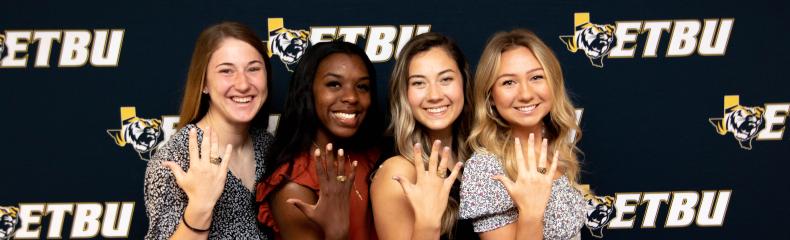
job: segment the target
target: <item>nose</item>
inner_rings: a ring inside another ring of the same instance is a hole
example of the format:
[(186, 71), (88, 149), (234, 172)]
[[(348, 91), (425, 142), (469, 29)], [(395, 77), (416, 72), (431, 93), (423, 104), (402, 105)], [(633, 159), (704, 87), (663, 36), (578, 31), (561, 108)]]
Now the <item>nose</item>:
[(355, 86), (348, 86), (350, 87), (343, 88), (342, 92), (341, 101), (344, 103), (349, 104), (353, 104), (351, 105), (358, 103), (359, 99), (359, 93), (356, 91)]
[(429, 84), (427, 91), (427, 101), (432, 102), (437, 102), (441, 101), (442, 97), (442, 93), (440, 87), (433, 84)]
[(528, 102), (535, 96), (534, 91), (527, 81), (523, 81), (518, 90), (518, 100), (524, 102)]
[(234, 88), (240, 92), (245, 92), (250, 89), (251, 86), (250, 81), (253, 79), (247, 74), (250, 74), (245, 72), (242, 74), (238, 74), (236, 78), (234, 80)]

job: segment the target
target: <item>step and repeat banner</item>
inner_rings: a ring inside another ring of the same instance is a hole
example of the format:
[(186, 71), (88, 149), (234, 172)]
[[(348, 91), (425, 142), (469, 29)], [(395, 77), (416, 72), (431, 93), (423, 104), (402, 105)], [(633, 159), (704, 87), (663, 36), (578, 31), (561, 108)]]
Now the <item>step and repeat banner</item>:
[(276, 112), (282, 109), (292, 68), (309, 45), (337, 38), (362, 46), (376, 66), (382, 105), (387, 99), (385, 88), (394, 62), (405, 43), (414, 36), (426, 32), (439, 32), (455, 38), (474, 67), (487, 39), (495, 32), (525, 27), (536, 32), (559, 56), (582, 129), (583, 180), (596, 194), (588, 197), (588, 222), (582, 230), (585, 239), (790, 239), (787, 199), (790, 195), (787, 177), (790, 166), (790, 142), (786, 133), (790, 108), (790, 87), (787, 62), (789, 36), (787, 26), (788, 7), (784, 3), (755, 1), (732, 3), (717, 1), (487, 1), (339, 1), (142, 1), (8, 1), (0, 9), (0, 124), (1, 180), (0, 201), (0, 239), (143, 238), (148, 226), (143, 197), (143, 177), (147, 161), (174, 132), (189, 61), (198, 33), (205, 27), (224, 20), (238, 21), (252, 27), (266, 42), (272, 58), (274, 82), (269, 95)]

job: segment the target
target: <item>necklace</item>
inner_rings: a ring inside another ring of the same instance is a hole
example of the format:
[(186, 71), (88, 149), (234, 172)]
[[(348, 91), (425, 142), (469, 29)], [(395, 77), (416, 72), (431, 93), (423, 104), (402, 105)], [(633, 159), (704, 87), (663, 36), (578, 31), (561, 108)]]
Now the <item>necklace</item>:
[[(360, 201), (364, 201), (364, 200), (361, 194), (356, 187), (356, 181), (352, 182), (352, 186), (354, 189), (354, 191), (358, 197)], [(345, 164), (346, 161), (348, 162), (352, 162), (350, 158), (350, 153), (345, 155), (346, 159), (347, 160), (340, 164)], [(321, 148), (314, 142), (313, 141), (313, 146), (320, 150)], [(323, 156), (327, 156), (328, 152), (327, 154), (326, 149), (323, 150), (324, 154)], [(316, 164), (318, 164), (317, 162)]]

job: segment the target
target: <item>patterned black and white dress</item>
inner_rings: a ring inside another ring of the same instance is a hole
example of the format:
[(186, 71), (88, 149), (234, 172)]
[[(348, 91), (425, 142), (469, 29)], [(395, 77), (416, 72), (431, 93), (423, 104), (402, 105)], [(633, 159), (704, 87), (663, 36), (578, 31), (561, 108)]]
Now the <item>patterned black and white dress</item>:
[[(146, 206), (146, 212), (149, 219), (149, 229), (144, 239), (167, 239), (174, 233), (184, 211), (188, 201), (186, 194), (176, 183), (173, 173), (166, 167), (162, 165), (162, 161), (173, 161), (180, 165), (183, 170), (187, 171), (189, 165), (188, 140), (188, 132), (196, 125), (190, 124), (180, 130), (162, 147), (158, 151), (148, 163), (144, 183), (144, 195)], [(239, 179), (228, 171), (224, 190), (214, 208), (209, 235), (209, 239), (272, 239), (259, 229), (256, 218), (258, 209), (255, 205), (255, 192), (246, 188)], [(274, 137), (263, 129), (251, 129), (250, 134), (252, 138), (256, 165), (255, 174), (256, 184), (261, 181), (264, 174), (264, 158), (267, 154)], [(203, 130), (197, 129), (198, 143), (202, 142), (203, 136)]]
[[(460, 216), (464, 219), (471, 219), (475, 232), (485, 232), (497, 229), (517, 221), (518, 217), (518, 211), (507, 191), (499, 181), (490, 177), (497, 175), (504, 175), (504, 169), (498, 158), (493, 154), (486, 152), (475, 152), (465, 164), (465, 169), (462, 179), (460, 197)], [(581, 230), (586, 220), (586, 204), (580, 191), (571, 186), (570, 182), (565, 175), (553, 181), (550, 198), (544, 214), (544, 226), (543, 231), (544, 239), (580, 239)]]

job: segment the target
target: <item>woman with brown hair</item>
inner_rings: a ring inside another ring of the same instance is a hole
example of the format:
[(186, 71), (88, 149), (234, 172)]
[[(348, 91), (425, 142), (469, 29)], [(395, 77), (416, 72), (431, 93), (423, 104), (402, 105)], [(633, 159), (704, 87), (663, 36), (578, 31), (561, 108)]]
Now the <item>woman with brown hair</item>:
[(148, 163), (144, 185), (146, 210), (149, 220), (149, 229), (145, 239), (269, 239), (258, 227), (255, 217), (255, 184), (263, 180), (265, 155), (273, 138), (266, 130), (268, 114), (265, 105), (271, 80), (271, 70), (266, 48), (251, 29), (238, 23), (224, 22), (206, 28), (198, 37), (189, 68), (177, 132), (153, 157)]
[(580, 230), (586, 219), (584, 201), (577, 182), (579, 167), (576, 155), (576, 144), (580, 136), (579, 128), (575, 121), (574, 108), (566, 92), (561, 68), (553, 52), (533, 33), (527, 30), (518, 29), (508, 32), (499, 32), (489, 40), (481, 56), (476, 74), (475, 101), (475, 125), (469, 137), (469, 143), (474, 152), (467, 162), (462, 180), (460, 210), (462, 218), (472, 219), (475, 232), (479, 233), (482, 239), (580, 239)]
[(468, 158), (469, 150), (466, 141), (471, 125), (472, 115), (471, 97), (472, 87), (468, 65), (459, 47), (449, 38), (437, 33), (424, 33), (413, 38), (404, 47), (394, 68), (390, 82), (390, 111), (392, 119), (389, 129), (394, 137), (397, 155), (386, 160), (377, 171), (371, 187), (371, 195), (377, 232), (381, 239), (455, 239), (476, 238), (470, 227), (458, 223), (458, 187), (460, 183), (456, 181), (463, 161)]

